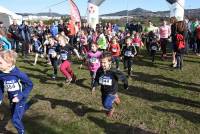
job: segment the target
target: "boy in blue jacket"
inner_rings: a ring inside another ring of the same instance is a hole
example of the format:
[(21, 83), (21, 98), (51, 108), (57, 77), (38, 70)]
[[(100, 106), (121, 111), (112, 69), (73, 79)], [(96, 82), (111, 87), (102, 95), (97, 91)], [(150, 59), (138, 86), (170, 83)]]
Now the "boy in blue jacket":
[(22, 72), (16, 67), (15, 66), (17, 55), (14, 51), (8, 50), (6, 51), (4, 51), (0, 52), (0, 104), (2, 103), (3, 99), (3, 94), (6, 90), (7, 91), (10, 102), (11, 110), (12, 122), (17, 130), (18, 132), (18, 134), (25, 134), (25, 131), (24, 126), (22, 122), (22, 118), (25, 112), (29, 107), (26, 101), (33, 87), (33, 83), (32, 82), (25, 73)]

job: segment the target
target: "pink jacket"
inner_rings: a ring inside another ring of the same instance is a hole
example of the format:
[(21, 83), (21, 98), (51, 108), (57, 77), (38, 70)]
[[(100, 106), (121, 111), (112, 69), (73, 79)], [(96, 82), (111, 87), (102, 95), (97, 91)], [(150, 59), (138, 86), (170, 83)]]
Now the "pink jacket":
[(95, 72), (97, 71), (100, 66), (100, 58), (102, 54), (102, 52), (98, 51), (94, 53), (95, 52), (89, 51), (87, 55), (88, 63), (89, 63), (88, 66), (90, 71)]

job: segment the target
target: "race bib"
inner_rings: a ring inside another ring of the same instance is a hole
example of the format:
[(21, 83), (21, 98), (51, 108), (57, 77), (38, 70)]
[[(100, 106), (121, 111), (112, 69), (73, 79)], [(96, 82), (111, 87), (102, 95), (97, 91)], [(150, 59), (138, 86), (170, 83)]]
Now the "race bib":
[(15, 81), (16, 80), (13, 80), (9, 81), (5, 81), (4, 84), (4, 90), (10, 92), (12, 92), (17, 91), (22, 89), (19, 87), (21, 87), (19, 82)]
[(61, 53), (60, 57), (61, 55), (61, 60), (67, 60), (68, 57), (66, 53)]
[(152, 46), (151, 49), (156, 51), (157, 50), (157, 46)]
[(117, 52), (117, 49), (116, 48), (112, 48), (112, 52)]
[(125, 51), (125, 56), (130, 57), (132, 55), (132, 51)]
[(98, 59), (95, 57), (89, 59), (90, 63), (95, 64), (93, 63), (98, 63)]
[(56, 53), (54, 49), (49, 49), (49, 55), (51, 55), (55, 53)]
[(139, 47), (139, 43), (133, 43), (133, 45)]
[(112, 79), (111, 78), (106, 76), (103, 76), (99, 78), (99, 83), (102, 85), (108, 86), (112, 86)]

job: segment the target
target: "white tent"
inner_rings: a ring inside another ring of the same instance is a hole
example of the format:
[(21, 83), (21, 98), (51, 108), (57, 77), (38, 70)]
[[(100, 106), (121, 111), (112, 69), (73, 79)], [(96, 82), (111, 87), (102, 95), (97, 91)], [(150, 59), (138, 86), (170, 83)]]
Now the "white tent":
[(11, 11), (1, 6), (0, 7), (0, 21), (2, 21), (3, 22), (5, 27), (8, 27), (11, 23), (12, 25), (12, 23), (14, 19), (17, 20), (18, 25), (19, 24), (21, 24), (22, 20), (22, 16), (18, 15)]

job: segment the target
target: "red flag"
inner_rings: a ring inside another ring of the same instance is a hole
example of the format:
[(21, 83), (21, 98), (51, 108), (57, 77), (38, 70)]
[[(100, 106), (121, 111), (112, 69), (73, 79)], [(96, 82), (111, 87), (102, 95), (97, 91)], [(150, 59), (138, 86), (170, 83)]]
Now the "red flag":
[(81, 18), (79, 10), (77, 6), (74, 2), (73, 0), (69, 0), (70, 8), (71, 8), (70, 15), (71, 19), (74, 23), (77, 22), (81, 23)]

